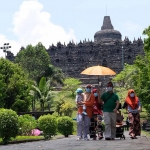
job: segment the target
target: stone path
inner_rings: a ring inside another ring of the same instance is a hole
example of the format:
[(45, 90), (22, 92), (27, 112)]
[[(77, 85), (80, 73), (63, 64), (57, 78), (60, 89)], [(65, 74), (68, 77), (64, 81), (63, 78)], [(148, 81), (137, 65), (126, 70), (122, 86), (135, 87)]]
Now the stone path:
[(63, 138), (55, 140), (45, 141), (30, 142), (17, 144), (11, 144), (4, 146), (0, 146), (0, 150), (150, 150), (150, 138), (148, 138), (145, 136), (138, 137), (138, 139), (130, 139), (126, 130), (125, 133), (126, 139), (124, 140), (125, 139), (119, 140), (121, 139), (116, 139), (112, 141), (107, 141), (103, 139), (99, 141), (100, 140), (94, 141), (92, 140), (88, 141), (80, 140), (82, 141), (77, 141), (76, 139), (77, 137), (73, 135), (68, 138)]

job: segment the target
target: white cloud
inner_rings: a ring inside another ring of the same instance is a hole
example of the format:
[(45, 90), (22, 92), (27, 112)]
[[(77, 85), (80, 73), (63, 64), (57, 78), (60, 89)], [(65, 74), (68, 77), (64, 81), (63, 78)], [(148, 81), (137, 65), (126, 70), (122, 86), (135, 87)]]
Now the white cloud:
[(143, 29), (142, 28), (140, 25), (133, 23), (129, 22), (124, 25), (125, 26), (127, 31), (132, 32), (136, 32)]
[(43, 5), (36, 0), (27, 0), (29, 1), (25, 1), (21, 4), (20, 9), (19, 11), (15, 13), (13, 20), (13, 24), (14, 26), (13, 31), (18, 37), (18, 42), (23, 46), (25, 46), (29, 44), (35, 45), (39, 42), (42, 42), (45, 47), (48, 48), (52, 43), (55, 44), (60, 41), (62, 43), (67, 43), (71, 40), (74, 40), (76, 43), (76, 38), (72, 29), (70, 29), (68, 33), (64, 30), (61, 26), (53, 24), (50, 20), (51, 15), (47, 12), (43, 11)]
[[(133, 41), (135, 37), (136, 40), (141, 37), (143, 40), (144, 36), (142, 35), (143, 29), (144, 28), (140, 25), (136, 23), (132, 22), (128, 22), (124, 23), (120, 23), (120, 30), (122, 34), (123, 35), (127, 37), (132, 41)], [(125, 37), (121, 38), (124, 40)]]

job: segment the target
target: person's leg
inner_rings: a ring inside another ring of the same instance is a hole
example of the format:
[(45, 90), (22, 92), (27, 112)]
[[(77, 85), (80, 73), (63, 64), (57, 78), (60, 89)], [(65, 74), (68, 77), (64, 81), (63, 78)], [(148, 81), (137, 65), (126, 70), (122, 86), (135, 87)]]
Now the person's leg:
[(104, 118), (105, 126), (105, 130), (104, 135), (105, 133), (105, 139), (110, 139), (111, 137), (111, 120), (110, 113), (108, 112), (104, 112)]
[(90, 121), (90, 117), (86, 116), (85, 115), (83, 120), (84, 124), (83, 131), (84, 136), (83, 134), (84, 137), (82, 138), (86, 139), (89, 138), (87, 136), (89, 133)]
[(77, 135), (80, 140), (82, 138), (83, 124), (83, 119), (81, 114), (78, 114), (77, 117)]
[(133, 129), (135, 134), (135, 138), (137, 136), (139, 136), (141, 135), (141, 131), (140, 118), (140, 114), (138, 113), (137, 112), (134, 116), (134, 129)]
[(113, 140), (116, 136), (116, 113), (110, 113), (111, 119), (111, 137)]
[(128, 116), (130, 124), (129, 131), (129, 135), (132, 137), (130, 138), (134, 138), (135, 135), (134, 130), (134, 114), (130, 113), (129, 112)]
[(90, 138), (94, 138), (95, 136), (95, 125), (94, 116), (89, 120), (91, 120), (89, 133), (90, 133)]

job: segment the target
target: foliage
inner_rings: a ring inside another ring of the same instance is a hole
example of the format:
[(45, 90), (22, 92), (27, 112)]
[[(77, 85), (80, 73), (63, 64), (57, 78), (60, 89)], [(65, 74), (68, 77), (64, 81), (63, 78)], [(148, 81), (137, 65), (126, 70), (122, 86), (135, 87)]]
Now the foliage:
[(66, 137), (68, 137), (68, 135), (71, 135), (73, 131), (73, 119), (67, 116), (63, 116), (63, 117), (58, 118), (57, 123), (58, 121), (58, 131)]
[(31, 86), (31, 82), (28, 78), (28, 77), (24, 72), (18, 65), (13, 63), (8, 60), (1, 58), (0, 61), (0, 87), (1, 85), (0, 94), (0, 107), (3, 107), (9, 109), (13, 109), (12, 105), (17, 105), (14, 103), (18, 103), (15, 101), (19, 100), (17, 101), (21, 100), (24, 101), (25, 106), (21, 108), (19, 108), (19, 111), (27, 111), (29, 107), (31, 98), (29, 95), (29, 91)]
[(30, 114), (24, 114), (26, 115), (22, 115), (18, 117), (19, 121), (19, 135), (31, 135), (31, 132), (33, 128), (34, 130), (37, 126), (37, 122), (34, 117), (29, 115)]
[(64, 91), (71, 91), (72, 93), (72, 97), (75, 97), (75, 92), (76, 90), (82, 82), (78, 79), (72, 78), (66, 78), (64, 82), (63, 92)]
[(73, 106), (70, 102), (66, 102), (62, 104), (60, 108), (61, 115), (62, 114), (64, 114), (64, 116), (68, 116), (71, 117), (73, 112)]
[(44, 111), (45, 105), (46, 102), (47, 104), (47, 106), (49, 102), (52, 107), (53, 101), (54, 95), (55, 95), (53, 91), (51, 90), (50, 79), (46, 81), (46, 78), (44, 77), (43, 76), (40, 80), (39, 85), (32, 85), (32, 90), (30, 91), (30, 95), (34, 96), (33, 97), (34, 102), (36, 99), (40, 102), (41, 111)]
[(57, 128), (57, 124), (56, 117), (52, 115), (48, 115), (50, 114), (41, 116), (40, 117), (38, 120), (38, 127), (41, 128), (39, 129), (43, 131), (44, 137), (44, 138), (48, 140), (49, 138), (50, 140), (51, 136), (56, 134)]
[(14, 138), (17, 136), (18, 132), (18, 116), (15, 111), (7, 109), (0, 109), (0, 137), (2, 138), (3, 144), (7, 144), (9, 142), (11, 137), (15, 137)]
[(37, 81), (42, 77), (44, 76), (46, 70), (47, 70), (50, 63), (50, 58), (47, 52), (46, 51), (45, 47), (41, 44), (43, 43), (39, 43), (35, 46), (29, 45), (24, 49), (24, 48), (21, 50), (20, 51), (17, 55), (15, 59), (15, 62), (19, 64), (29, 75), (30, 78), (36, 81)]
[(52, 87), (59, 85), (57, 84), (63, 85), (64, 79), (65, 78), (63, 72), (61, 71), (63, 70), (57, 67), (55, 67), (51, 64), (50, 63), (46, 71), (45, 72), (44, 76), (49, 78), (51, 82), (51, 84), (50, 82), (51, 86), (54, 86)]
[(58, 115), (62, 116), (63, 111), (62, 113), (61, 109), (62, 105), (66, 104), (65, 103), (65, 102), (64, 98), (60, 98), (59, 101), (56, 102), (56, 109), (55, 110), (58, 114)]
[[(120, 81), (124, 83), (123, 86), (126, 87), (126, 89), (133, 88), (136, 92), (136, 93), (140, 99), (140, 102), (141, 100), (143, 106), (147, 109), (148, 112), (150, 112), (150, 106), (149, 108), (150, 100), (150, 91), (149, 93), (150, 85), (150, 26), (142, 32), (144, 33), (142, 34), (147, 35), (147, 38), (144, 39), (144, 50), (145, 54), (144, 56), (138, 55), (135, 60), (133, 65), (126, 65), (124, 70), (114, 78), (114, 81), (120, 82)], [(128, 86), (124, 86), (125, 84)]]
[(135, 75), (137, 71), (137, 69), (134, 65), (124, 64), (124, 68), (120, 73), (116, 75), (113, 79), (114, 82), (118, 82), (117, 83), (120, 87), (124, 87), (125, 89), (129, 89), (134, 87), (133, 82), (134, 78), (133, 80), (133, 75)]

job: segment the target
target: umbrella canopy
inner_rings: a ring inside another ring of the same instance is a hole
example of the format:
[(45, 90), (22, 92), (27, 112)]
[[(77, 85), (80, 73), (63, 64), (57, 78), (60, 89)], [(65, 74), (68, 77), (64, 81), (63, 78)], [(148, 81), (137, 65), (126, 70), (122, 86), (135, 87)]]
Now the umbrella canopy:
[(97, 76), (102, 75), (116, 75), (116, 73), (111, 69), (107, 67), (99, 66), (100, 65), (96, 66), (90, 67), (81, 72), (81, 74), (92, 75), (99, 75)]

